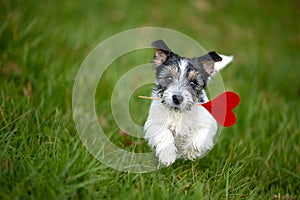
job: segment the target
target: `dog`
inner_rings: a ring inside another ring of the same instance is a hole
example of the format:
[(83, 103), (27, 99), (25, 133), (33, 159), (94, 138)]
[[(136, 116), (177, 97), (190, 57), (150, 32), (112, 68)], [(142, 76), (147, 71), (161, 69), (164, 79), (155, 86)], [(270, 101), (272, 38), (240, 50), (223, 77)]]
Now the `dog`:
[(191, 160), (205, 156), (212, 148), (214, 144), (214, 140), (218, 127), (215, 120), (207, 110), (201, 106), (197, 106), (196, 104), (208, 102), (208, 98), (205, 91), (207, 85), (213, 76), (227, 65), (233, 60), (233, 56), (220, 55), (213, 51), (200, 57), (192, 58), (186, 58), (178, 55), (170, 50), (163, 40), (156, 40), (151, 45), (155, 52), (153, 62), (156, 73), (155, 87), (153, 88), (152, 97), (158, 97), (162, 100), (153, 100), (151, 104), (147, 120), (144, 126), (145, 138), (149, 145), (155, 152), (156, 157), (158, 157), (159, 162), (166, 166), (173, 164), (177, 158), (181, 158)]

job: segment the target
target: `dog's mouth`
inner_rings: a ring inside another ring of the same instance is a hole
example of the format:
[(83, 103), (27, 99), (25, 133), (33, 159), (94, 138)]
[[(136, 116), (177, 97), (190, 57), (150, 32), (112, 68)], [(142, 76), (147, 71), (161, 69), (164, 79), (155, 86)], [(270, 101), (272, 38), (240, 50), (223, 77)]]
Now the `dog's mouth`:
[(162, 97), (161, 103), (170, 110), (177, 112), (181, 112), (190, 111), (193, 105), (193, 103), (183, 103), (177, 104), (173, 102), (171, 102), (163, 98)]

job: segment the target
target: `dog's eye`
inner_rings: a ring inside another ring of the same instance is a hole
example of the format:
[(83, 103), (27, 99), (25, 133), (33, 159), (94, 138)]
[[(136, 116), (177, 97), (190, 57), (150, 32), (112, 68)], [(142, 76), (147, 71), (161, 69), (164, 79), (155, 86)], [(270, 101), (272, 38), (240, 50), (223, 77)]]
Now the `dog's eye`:
[(166, 77), (166, 82), (168, 83), (172, 83), (173, 82), (173, 78), (170, 76), (168, 77)]
[(193, 88), (196, 87), (197, 83), (195, 80), (194, 80), (190, 81), (191, 88), (192, 86)]

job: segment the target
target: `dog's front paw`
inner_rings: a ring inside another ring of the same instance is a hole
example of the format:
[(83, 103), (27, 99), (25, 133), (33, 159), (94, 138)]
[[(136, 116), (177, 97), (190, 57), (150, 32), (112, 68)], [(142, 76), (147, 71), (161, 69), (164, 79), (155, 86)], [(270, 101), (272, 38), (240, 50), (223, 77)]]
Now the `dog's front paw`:
[(175, 162), (176, 158), (176, 154), (177, 150), (174, 144), (171, 144), (166, 147), (162, 149), (157, 149), (156, 155), (161, 163), (167, 166), (169, 166)]

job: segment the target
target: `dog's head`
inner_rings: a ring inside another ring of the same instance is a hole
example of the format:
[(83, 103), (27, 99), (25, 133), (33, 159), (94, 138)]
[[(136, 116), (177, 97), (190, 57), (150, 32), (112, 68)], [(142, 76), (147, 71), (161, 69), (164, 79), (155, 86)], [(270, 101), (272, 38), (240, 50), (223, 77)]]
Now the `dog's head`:
[(182, 57), (172, 52), (165, 43), (161, 40), (157, 40), (151, 44), (155, 50), (155, 54), (153, 60), (154, 66), (156, 70), (156, 76), (157, 92), (160, 96), (162, 100), (161, 101), (165, 106), (172, 110), (183, 112), (183, 111), (190, 110), (192, 106), (196, 103), (202, 102), (201, 95), (204, 91), (210, 76), (215, 72), (214, 63), (223, 60), (216, 52), (211, 52), (207, 54), (197, 58), (188, 58)]

